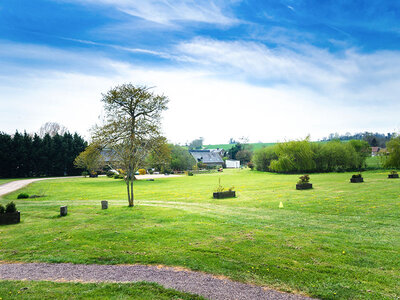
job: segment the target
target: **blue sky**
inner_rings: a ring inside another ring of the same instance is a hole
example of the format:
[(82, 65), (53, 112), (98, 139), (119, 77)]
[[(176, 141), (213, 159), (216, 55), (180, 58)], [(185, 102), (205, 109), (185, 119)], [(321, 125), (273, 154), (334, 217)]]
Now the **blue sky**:
[(165, 114), (163, 122), (164, 132), (171, 142), (187, 142), (202, 135), (208, 143), (224, 143), (230, 138), (247, 137), (252, 141), (272, 142), (305, 137), (309, 133), (314, 140), (334, 132), (341, 133), (363, 131), (393, 132), (399, 130), (400, 86), (400, 1), (309, 1), (305, 0), (249, 1), (231, 0), (199, 1), (73, 0), (1, 0), (0, 8), (0, 130), (11, 133), (17, 130), (35, 131), (46, 121), (56, 121), (88, 137), (88, 129), (96, 123), (101, 112), (101, 94), (113, 86), (124, 82), (152, 86), (158, 92), (170, 96), (170, 108)]

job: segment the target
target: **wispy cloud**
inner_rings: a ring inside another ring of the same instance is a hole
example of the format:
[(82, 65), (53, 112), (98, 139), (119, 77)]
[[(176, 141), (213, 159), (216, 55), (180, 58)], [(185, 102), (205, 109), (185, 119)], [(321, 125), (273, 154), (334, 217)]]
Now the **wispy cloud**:
[(303, 86), (327, 95), (335, 95), (331, 101), (344, 101), (348, 103), (355, 103), (366, 102), (379, 103), (387, 101), (397, 101), (396, 97), (400, 92), (400, 51), (379, 51), (372, 53), (361, 53), (354, 49), (349, 49), (343, 53), (333, 54), (327, 50), (307, 45), (297, 44), (296, 50), (282, 47), (271, 48), (261, 43), (241, 41), (223, 41), (200, 38), (196, 38), (191, 41), (181, 43), (176, 50), (181, 53), (181, 59), (201, 67), (214, 70), (222, 76), (229, 76), (236, 79), (246, 79), (251, 82), (271, 86), (285, 85), (290, 86)]
[(153, 22), (167, 25), (171, 25), (177, 21), (190, 22), (198, 22), (222, 25), (231, 25), (239, 22), (238, 19), (228, 14), (230, 1), (216, 0), (214, 1), (200, 0), (122, 0), (65, 0), (67, 1), (71, 1), (89, 4), (97, 4), (110, 5), (127, 14)]
[[(283, 52), (248, 42), (225, 42), (197, 39), (192, 41), (195, 45), (180, 45), (173, 51), (180, 63), (166, 68), (132, 64), (103, 57), (93, 53), (74, 52), (30, 45), (8, 44), (8, 48), (0, 47), (0, 53), (14, 53), (22, 60), (34, 56), (45, 62), (47, 56), (52, 61), (46, 68), (27, 65), (18, 73), (4, 71), (0, 73), (0, 102), (2, 106), (2, 130), (9, 131), (39, 128), (42, 123), (48, 120), (57, 120), (71, 129), (84, 133), (96, 122), (101, 110), (100, 95), (116, 84), (128, 82), (156, 87), (156, 92), (163, 93), (170, 97), (171, 101), (163, 122), (166, 136), (173, 142), (182, 142), (201, 136), (207, 137), (207, 142), (222, 142), (229, 137), (248, 136), (251, 141), (274, 141), (293, 138), (300, 138), (311, 132), (313, 138), (320, 138), (331, 132), (338, 132), (371, 130), (378, 131), (395, 130), (400, 124), (396, 120), (400, 105), (396, 98), (400, 91), (399, 68), (400, 54), (392, 52), (361, 55), (355, 51), (349, 52), (340, 57), (336, 57), (324, 51), (315, 49), (305, 56), (306, 46), (300, 55), (289, 51)], [(224, 132), (216, 131), (214, 122), (193, 122), (193, 115), (206, 115), (211, 111), (219, 111), (218, 122), (224, 125)], [(252, 77), (275, 83), (258, 85), (241, 77)], [(91, 67), (97, 65), (104, 71), (96, 72), (78, 66), (83, 62)], [(318, 74), (311, 74), (325, 68), (324, 80), (318, 80)], [(62, 59), (69, 68), (53, 63)], [(274, 127), (279, 123), (279, 130), (265, 130)], [(280, 82), (283, 77), (280, 73), (286, 73), (284, 82)], [(329, 89), (329, 82), (336, 80), (333, 84)], [(303, 81), (310, 84), (295, 84)], [(312, 79), (301, 79), (310, 75)], [(228, 76), (226, 69), (231, 69)]]

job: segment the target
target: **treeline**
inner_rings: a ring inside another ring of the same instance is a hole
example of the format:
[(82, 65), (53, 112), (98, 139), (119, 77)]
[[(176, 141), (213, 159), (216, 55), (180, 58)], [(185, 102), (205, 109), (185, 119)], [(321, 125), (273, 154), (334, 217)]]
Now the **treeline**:
[(333, 134), (332, 132), (328, 137), (323, 138), (321, 141), (326, 141), (339, 140), (343, 141), (358, 140), (362, 140), (368, 142), (368, 144), (372, 147), (379, 147), (384, 148), (386, 147), (386, 143), (392, 139), (396, 134), (394, 133), (389, 133), (385, 134), (379, 133), (365, 132), (361, 132), (363, 133), (359, 133), (353, 134), (347, 133), (344, 135), (340, 135), (337, 133)]
[(75, 168), (73, 163), (76, 156), (86, 148), (87, 142), (80, 136), (76, 133), (72, 135), (68, 132), (62, 135), (56, 134), (53, 137), (46, 133), (42, 139), (36, 133), (33, 136), (26, 133), (21, 134), (17, 131), (13, 136), (5, 133), (0, 133), (0, 177), (5, 178), (51, 176), (78, 175), (83, 171)]
[(269, 171), (281, 173), (301, 173), (324, 172), (335, 172), (360, 170), (366, 167), (366, 159), (370, 154), (370, 149), (367, 141), (353, 140), (346, 142), (342, 142), (338, 140), (331, 141), (324, 143), (312, 143), (308, 139), (300, 141), (291, 141), (283, 143), (279, 143), (274, 146), (265, 148), (255, 151), (253, 161), (257, 170), (262, 171)]

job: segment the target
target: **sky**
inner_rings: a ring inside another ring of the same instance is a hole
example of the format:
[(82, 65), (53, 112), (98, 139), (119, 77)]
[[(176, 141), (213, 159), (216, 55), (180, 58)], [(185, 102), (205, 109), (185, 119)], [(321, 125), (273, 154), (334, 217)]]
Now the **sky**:
[(101, 96), (112, 87), (124, 83), (153, 87), (155, 93), (167, 95), (170, 100), (169, 108), (163, 115), (162, 126), (164, 135), (173, 143), (184, 143), (203, 136), (206, 144), (227, 143), (229, 139), (245, 137), (251, 142), (273, 142), (304, 138), (309, 134), (314, 141), (337, 132), (341, 134), (369, 131), (386, 133), (400, 131), (400, 1), (394, 0), (313, 0), (234, 0), (228, 1), (176, 0), (0, 0), (0, 131), (12, 134), (16, 131), (36, 132), (44, 122), (57, 122), (90, 139), (90, 128), (99, 122), (102, 111)]

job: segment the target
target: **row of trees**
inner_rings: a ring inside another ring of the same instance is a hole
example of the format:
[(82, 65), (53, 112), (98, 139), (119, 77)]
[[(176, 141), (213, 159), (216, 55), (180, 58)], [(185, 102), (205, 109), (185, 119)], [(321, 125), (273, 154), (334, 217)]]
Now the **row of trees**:
[(82, 171), (75, 168), (73, 163), (75, 158), (87, 145), (83, 138), (76, 133), (73, 135), (67, 132), (60, 136), (57, 132), (53, 137), (48, 133), (41, 137), (37, 134), (31, 135), (25, 132), (22, 134), (17, 131), (13, 136), (5, 133), (0, 133), (0, 177), (4, 178), (27, 177), (50, 176), (77, 175)]
[(389, 133), (385, 134), (379, 133), (366, 132), (362, 132), (360, 133), (353, 134), (347, 133), (344, 135), (340, 135), (337, 133), (333, 134), (332, 132), (328, 137), (323, 138), (322, 141), (340, 140), (342, 141), (359, 140), (363, 140), (367, 142), (372, 147), (379, 147), (384, 148), (386, 147), (386, 143), (391, 140), (392, 137), (397, 136), (393, 133)]
[(367, 141), (353, 140), (345, 143), (338, 140), (332, 141), (325, 143), (311, 143), (308, 138), (301, 141), (291, 141), (277, 144), (274, 146), (261, 149), (255, 152), (253, 161), (257, 170), (264, 171), (270, 171), (282, 173), (290, 173), (347, 171), (360, 170), (365, 167), (367, 157), (370, 156), (370, 149)]

